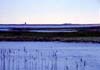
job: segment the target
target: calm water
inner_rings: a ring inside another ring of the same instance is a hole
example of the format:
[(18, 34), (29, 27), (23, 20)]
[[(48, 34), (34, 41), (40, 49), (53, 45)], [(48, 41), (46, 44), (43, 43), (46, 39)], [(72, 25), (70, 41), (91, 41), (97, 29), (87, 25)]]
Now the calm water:
[(72, 43), (56, 42), (0, 42), (0, 70), (100, 70), (100, 44), (94, 43)]

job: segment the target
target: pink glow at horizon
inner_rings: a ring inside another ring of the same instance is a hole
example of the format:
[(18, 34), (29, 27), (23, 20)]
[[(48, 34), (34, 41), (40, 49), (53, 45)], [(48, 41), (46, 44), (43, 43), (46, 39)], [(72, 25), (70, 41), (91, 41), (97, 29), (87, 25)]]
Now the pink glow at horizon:
[(84, 24), (100, 23), (100, 2), (99, 4), (98, 0), (0, 0), (0, 24), (24, 24), (22, 23), (26, 22), (30, 24), (57, 24), (70, 23), (77, 24), (75, 23)]

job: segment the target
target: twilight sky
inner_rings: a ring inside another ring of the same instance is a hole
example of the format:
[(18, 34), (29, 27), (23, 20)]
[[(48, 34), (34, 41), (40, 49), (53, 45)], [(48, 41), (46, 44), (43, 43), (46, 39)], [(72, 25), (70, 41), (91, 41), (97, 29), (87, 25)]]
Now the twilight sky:
[(99, 0), (0, 0), (0, 22), (1, 24), (5, 23), (14, 24), (14, 23), (17, 24), (21, 24), (19, 23), (23, 24), (26, 20), (27, 23), (34, 24), (51, 24), (49, 23), (54, 24), (71, 23), (86, 23), (84, 24), (89, 23), (100, 23), (100, 4)]

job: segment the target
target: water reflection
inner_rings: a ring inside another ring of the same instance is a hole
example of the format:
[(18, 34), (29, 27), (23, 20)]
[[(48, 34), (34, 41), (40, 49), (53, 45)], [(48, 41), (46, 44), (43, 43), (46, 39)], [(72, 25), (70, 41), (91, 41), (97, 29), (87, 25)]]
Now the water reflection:
[(92, 70), (92, 68), (97, 68), (93, 70), (98, 70), (100, 69), (99, 65), (100, 65), (98, 62), (97, 63), (95, 58), (99, 58), (95, 56), (91, 56), (85, 55), (86, 56), (80, 55), (81, 56), (77, 55), (65, 55), (68, 54), (65, 49), (49, 49), (51, 48), (47, 49), (26, 49), (24, 46), (23, 48), (19, 49), (21, 48), (13, 49), (15, 48), (11, 49), (13, 48), (1, 48), (0, 51), (0, 70)]

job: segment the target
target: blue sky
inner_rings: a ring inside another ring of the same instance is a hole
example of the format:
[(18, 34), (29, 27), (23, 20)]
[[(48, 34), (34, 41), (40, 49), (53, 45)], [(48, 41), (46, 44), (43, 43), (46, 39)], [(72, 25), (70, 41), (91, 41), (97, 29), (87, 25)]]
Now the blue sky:
[(100, 22), (99, 18), (100, 20), (100, 5), (99, 0), (0, 0), (0, 23), (12, 23), (10, 24), (16, 23), (14, 24), (24, 23), (26, 21), (28, 23), (33, 24), (31, 23), (36, 24), (50, 24), (51, 22), (51, 24), (55, 23), (53, 24), (69, 23), (98, 23)]

